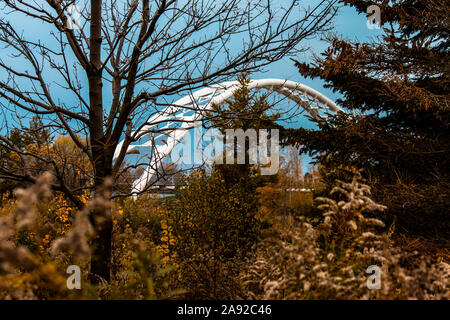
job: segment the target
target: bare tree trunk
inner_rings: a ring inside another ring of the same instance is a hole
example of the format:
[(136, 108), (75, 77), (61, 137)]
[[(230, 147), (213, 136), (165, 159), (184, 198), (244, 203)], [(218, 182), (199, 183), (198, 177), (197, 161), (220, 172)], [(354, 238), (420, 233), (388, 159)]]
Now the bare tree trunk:
[(90, 273), (93, 275), (92, 280), (98, 283), (102, 279), (108, 282), (110, 281), (111, 257), (112, 226), (113, 228), (110, 200), (112, 189), (112, 184), (107, 178), (111, 178), (112, 170), (112, 156), (108, 156), (107, 150), (103, 150), (103, 153), (94, 153), (96, 157), (95, 167), (94, 194), (94, 204), (90, 212), (90, 218), (95, 234), (92, 243), (93, 250), (91, 260)]
[(112, 193), (104, 188), (111, 188), (111, 186), (105, 185), (105, 179), (112, 176), (112, 157), (108, 155), (108, 148), (103, 130), (102, 71), (101, 51), (102, 37), (101, 29), (102, 19), (102, 0), (92, 0), (91, 5), (90, 46), (90, 66), (88, 71), (89, 89), (89, 130), (92, 149), (92, 158), (94, 170), (94, 197), (97, 202), (90, 214), (92, 224), (94, 228), (95, 236), (93, 242), (93, 252), (91, 260), (91, 272), (94, 276), (94, 280), (100, 277), (109, 282), (110, 278), (111, 243), (112, 231), (111, 207), (105, 203), (111, 199), (105, 198)]

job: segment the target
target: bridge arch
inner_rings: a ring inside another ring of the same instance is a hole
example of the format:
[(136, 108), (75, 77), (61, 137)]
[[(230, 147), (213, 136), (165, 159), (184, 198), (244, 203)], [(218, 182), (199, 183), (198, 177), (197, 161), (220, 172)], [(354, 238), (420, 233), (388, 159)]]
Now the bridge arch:
[[(204, 118), (205, 112), (210, 111), (213, 105), (221, 104), (231, 97), (239, 85), (239, 81), (230, 81), (200, 89), (178, 100), (149, 118), (144, 125), (132, 133), (132, 137), (142, 138), (153, 134), (151, 129), (157, 127), (161, 134), (154, 135), (147, 142), (131, 144), (127, 149), (127, 153), (133, 153), (132, 150), (141, 147), (152, 148), (148, 165), (141, 176), (134, 181), (132, 192), (137, 194), (144, 190), (157, 171), (163, 160), (184, 137), (193, 126), (196, 121), (200, 121)], [(321, 113), (345, 112), (331, 100), (319, 92), (305, 85), (288, 80), (278, 79), (261, 79), (259, 80), (252, 80), (246, 85), (250, 89), (264, 89), (281, 94), (299, 105), (316, 121), (324, 120), (325, 116)], [(116, 149), (114, 160), (118, 157), (124, 141), (120, 141)], [(162, 142), (157, 141), (162, 137), (166, 139)]]

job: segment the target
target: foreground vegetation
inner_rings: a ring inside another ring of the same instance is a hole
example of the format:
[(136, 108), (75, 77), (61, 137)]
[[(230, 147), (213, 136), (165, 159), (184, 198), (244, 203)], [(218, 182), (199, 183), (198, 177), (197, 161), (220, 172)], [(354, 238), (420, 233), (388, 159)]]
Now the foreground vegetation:
[[(402, 248), (393, 239), (395, 225), (386, 226), (379, 217), (386, 208), (370, 199), (370, 187), (362, 184), (358, 172), (349, 183), (338, 181), (329, 197), (318, 197), (314, 203), (309, 193), (296, 193), (293, 200), (280, 205), (280, 192), (287, 192), (284, 183), (289, 180), (285, 171), (281, 173), (278, 181), (265, 186), (252, 195), (241, 191), (257, 180), (256, 176), (229, 187), (216, 167), (211, 172), (197, 171), (184, 178), (177, 189), (175, 197), (164, 200), (151, 196), (134, 200), (129, 199), (115, 202), (112, 209), (114, 227), (112, 275), (110, 283), (94, 284), (88, 270), (92, 229), (87, 213), (92, 207), (108, 205), (108, 201), (89, 200), (85, 210), (75, 213), (49, 189), (50, 175), (43, 174), (36, 185), (16, 191), (15, 196), (3, 197), (0, 224), (0, 294), (2, 299), (116, 299), (121, 298), (136, 299), (182, 298), (195, 299), (362, 299), (448, 299), (450, 294), (449, 282), (450, 268), (446, 255), (423, 256), (419, 252)], [(84, 272), (81, 290), (68, 290), (66, 268), (74, 264), (79, 265)], [(366, 269), (371, 265), (379, 266), (382, 271), (380, 290), (368, 290)]]

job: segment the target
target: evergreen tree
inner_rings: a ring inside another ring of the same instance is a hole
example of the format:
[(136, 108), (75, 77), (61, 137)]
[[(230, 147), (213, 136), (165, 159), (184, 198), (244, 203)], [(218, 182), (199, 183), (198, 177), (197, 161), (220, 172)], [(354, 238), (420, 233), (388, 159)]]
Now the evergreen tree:
[[(384, 1), (380, 6), (384, 35), (377, 40), (369, 43), (355, 43), (333, 36), (329, 36), (330, 47), (311, 64), (295, 62), (302, 76), (325, 79), (327, 86), (342, 94), (343, 98), (336, 101), (352, 115), (337, 115), (327, 123), (320, 124), (320, 130), (285, 130), (283, 139), (287, 143), (298, 142), (304, 146), (302, 151), (308, 151), (330, 169), (345, 165), (363, 168), (366, 175), (375, 186), (375, 192), (390, 209), (392, 213), (405, 216), (401, 222), (411, 228), (425, 229), (427, 224), (433, 232), (437, 229), (450, 230), (445, 212), (448, 212), (449, 200), (448, 162), (450, 141), (449, 136), (449, 21), (450, 5), (449, 1), (424, 0)], [(360, 13), (365, 13), (368, 6), (376, 3), (372, 1), (345, 0), (344, 3), (353, 6)]]
[[(213, 108), (215, 114), (213, 126), (219, 129), (225, 137), (225, 129), (242, 129), (244, 132), (250, 129), (254, 129), (259, 140), (258, 133), (260, 129), (267, 129), (270, 137), (270, 129), (279, 128), (275, 121), (279, 118), (279, 114), (268, 114), (267, 112), (271, 107), (267, 100), (267, 94), (257, 95), (252, 95), (248, 87), (249, 80), (247, 73), (238, 77), (239, 87), (234, 93), (231, 99), (229, 99), (222, 105), (214, 105)], [(249, 139), (245, 138), (244, 145), (239, 145), (239, 141), (233, 142), (235, 164), (215, 164), (215, 168), (222, 176), (229, 187), (240, 182), (248, 184), (251, 190), (256, 191), (257, 186), (274, 179), (270, 176), (256, 178), (255, 174), (258, 170), (257, 166), (250, 165), (249, 143)], [(237, 164), (237, 150), (244, 150), (245, 154), (245, 164)], [(225, 155), (223, 155), (224, 159), (225, 163)]]

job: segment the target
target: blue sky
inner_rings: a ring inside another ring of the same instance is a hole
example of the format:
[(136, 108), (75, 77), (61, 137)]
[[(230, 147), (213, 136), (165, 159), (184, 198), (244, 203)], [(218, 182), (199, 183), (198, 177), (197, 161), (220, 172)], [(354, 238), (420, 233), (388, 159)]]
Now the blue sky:
[[(333, 22), (333, 32), (342, 37), (355, 41), (369, 41), (382, 33), (376, 29), (368, 29), (366, 25), (366, 16), (362, 14), (358, 15), (355, 9), (347, 6), (342, 6)], [(330, 99), (335, 100), (339, 97), (339, 93), (333, 93), (332, 90), (324, 88), (323, 83), (320, 79), (305, 79), (300, 75), (290, 59), (284, 59), (265, 68), (263, 72), (254, 73), (251, 77), (256, 79), (267, 78), (276, 78), (287, 79), (305, 84), (328, 96)], [(36, 20), (26, 18), (22, 15), (9, 14), (7, 17), (19, 30), (23, 27), (25, 37), (29, 39), (39, 39), (44, 42), (51, 43), (53, 42), (50, 36), (51, 27)], [(297, 60), (308, 62), (311, 61), (311, 54), (319, 54), (327, 47), (327, 43), (318, 39), (313, 39), (303, 44), (311, 49), (297, 58)], [(305, 1), (299, 1), (299, 11), (302, 6), (307, 7), (308, 5), (313, 6), (319, 2), (319, 0), (307, 0)], [(52, 86), (52, 90), (62, 99), (68, 99), (63, 90), (56, 86)], [(298, 126), (313, 128), (314, 124), (303, 119), (299, 121)], [(48, 81), (52, 81), (54, 77), (51, 73), (45, 75)], [(273, 0), (274, 6), (282, 4), (283, 0), (279, 2)], [(1, 57), (4, 57), (5, 53), (4, 49), (0, 48)], [(4, 71), (0, 71), (0, 77), (3, 79), (5, 75)], [(105, 99), (109, 99), (107, 89)], [(297, 126), (294, 122), (288, 126)], [(16, 62), (20, 69), (20, 62)], [(0, 16), (4, 16), (4, 11)]]
[[(366, 25), (366, 16), (362, 14), (358, 15), (355, 9), (350, 7), (341, 5), (338, 14), (333, 22), (333, 32), (346, 38), (357, 41), (367, 41), (381, 34), (380, 30), (372, 29), (368, 29)], [(334, 101), (339, 95), (334, 93), (331, 90), (323, 88), (323, 83), (319, 79), (314, 80), (302, 78), (294, 66), (290, 59), (284, 59), (265, 68), (264, 72), (259, 72), (252, 75), (253, 78), (278, 78), (287, 79), (303, 83), (317, 90), (326, 95)], [(50, 33), (54, 28), (37, 20), (24, 17), (24, 14), (8, 14), (7, 19), (19, 30), (23, 29), (23, 33), (25, 38), (33, 40), (40, 40), (48, 45), (56, 42), (51, 38)], [(310, 61), (310, 58), (313, 53), (320, 54), (328, 45), (319, 39), (314, 39), (301, 43), (311, 48), (308, 52), (296, 59), (303, 61)], [(303, 7), (313, 6), (319, 2), (319, 0), (299, 0), (299, 11)], [(282, 6), (283, 0), (278, 1), (272, 1), (272, 7)], [(0, 47), (0, 57), (4, 57), (9, 52)], [(48, 73), (47, 78), (50, 82), (53, 75)], [(0, 71), (0, 77), (5, 77), (4, 71)], [(5, 16), (5, 12), (1, 12), (0, 17)], [(14, 63), (14, 60), (8, 59), (8, 62)], [(16, 62), (20, 69), (20, 62)], [(57, 86), (52, 88), (58, 90)]]
[[(343, 38), (359, 42), (368, 42), (375, 39), (383, 33), (379, 29), (368, 29), (366, 23), (367, 19), (365, 15), (358, 14), (354, 8), (347, 6), (341, 6), (333, 23), (334, 24), (332, 32)], [(331, 89), (323, 87), (324, 83), (321, 79), (309, 79), (302, 77), (294, 66), (292, 60), (288, 59), (284, 59), (269, 66), (265, 72), (260, 72), (253, 75), (254, 78), (276, 78), (287, 79), (305, 84), (311, 87), (325, 95), (329, 98), (334, 101), (339, 97), (339, 93), (334, 93)], [(295, 60), (306, 62), (310, 61), (313, 54), (319, 55), (329, 46), (326, 42), (319, 39), (313, 39), (308, 42), (309, 50)], [(314, 127), (313, 124), (304, 123), (303, 125)], [(317, 1), (309, 1), (313, 3)]]

